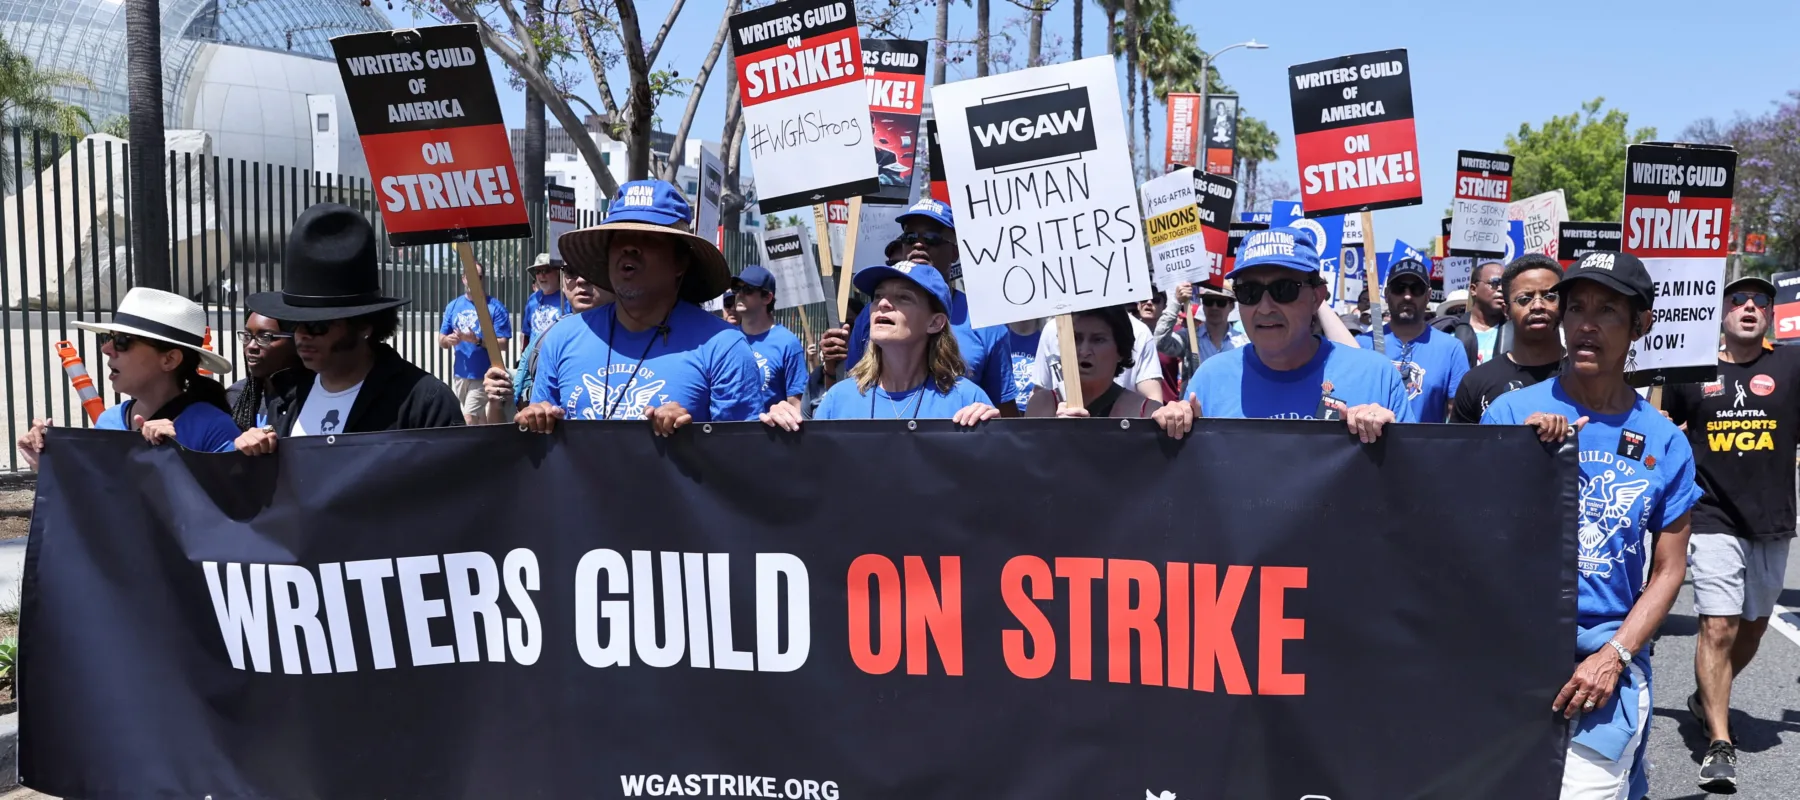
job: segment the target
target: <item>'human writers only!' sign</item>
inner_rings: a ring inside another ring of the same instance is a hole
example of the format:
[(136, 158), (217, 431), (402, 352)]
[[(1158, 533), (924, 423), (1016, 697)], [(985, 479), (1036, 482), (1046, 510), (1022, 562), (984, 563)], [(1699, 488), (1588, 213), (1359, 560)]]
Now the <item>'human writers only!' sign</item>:
[(1151, 289), (1133, 171), (1127, 155), (1126, 132), (1112, 59), (1099, 57), (938, 86), (932, 90), (945, 172), (955, 213), (971, 325), (983, 327), (1113, 305), (1147, 298)]
[(1301, 202), (1308, 218), (1420, 204), (1422, 195), (1407, 51), (1402, 49), (1352, 55), (1289, 67), (1290, 89), (1296, 152), (1301, 178)]
[(1720, 292), (1725, 275), (1737, 153), (1728, 147), (1682, 144), (1647, 143), (1628, 147), (1624, 192), (1623, 251), (1641, 258), (1656, 286), (1652, 329), (1632, 345), (1625, 367), (1635, 385), (1704, 382), (1716, 377), (1720, 327)]
[(793, 0), (732, 15), (730, 22), (733, 51), (747, 140), (759, 190), (758, 208), (767, 213), (877, 192), (879, 186), (877, 154), (871, 135), (869, 97), (864, 74), (864, 57), (853, 4), (850, 0)]
[(460, 24), (335, 37), (331, 40), (391, 245), (402, 246), (527, 237), (530, 233), (524, 194), (519, 185), (506, 130), (476, 26)]

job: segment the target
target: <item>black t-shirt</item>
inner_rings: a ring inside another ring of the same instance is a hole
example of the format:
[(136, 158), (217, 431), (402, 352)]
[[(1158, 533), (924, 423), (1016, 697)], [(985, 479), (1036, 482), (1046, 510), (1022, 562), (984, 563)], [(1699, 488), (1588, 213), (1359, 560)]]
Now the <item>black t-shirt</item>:
[(1504, 354), (1472, 368), (1464, 377), (1455, 395), (1451, 418), (1451, 423), (1477, 424), (1491, 403), (1504, 393), (1536, 384), (1559, 374), (1562, 364), (1561, 360), (1538, 366), (1520, 366), (1512, 361), (1510, 355)]
[(1780, 348), (1765, 352), (1749, 364), (1718, 363), (1718, 381), (1674, 386), (1665, 392), (1667, 411), (1676, 424), (1684, 424), (1695, 456), (1698, 480), (1705, 494), (1693, 512), (1692, 526), (1696, 533), (1731, 533), (1751, 540), (1776, 540), (1795, 536), (1795, 456), (1800, 437), (1800, 393), (1800, 348)]

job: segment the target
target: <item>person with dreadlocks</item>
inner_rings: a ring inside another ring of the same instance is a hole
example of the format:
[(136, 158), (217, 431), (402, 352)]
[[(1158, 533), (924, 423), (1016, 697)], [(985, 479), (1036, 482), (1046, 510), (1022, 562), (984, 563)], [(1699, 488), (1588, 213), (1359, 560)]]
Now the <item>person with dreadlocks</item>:
[(293, 333), (284, 331), (276, 320), (251, 311), (237, 336), (244, 349), (244, 361), (248, 375), (228, 388), (226, 394), (233, 418), (240, 431), (266, 426), (269, 417), (270, 377), (289, 369), (306, 370), (295, 349)]

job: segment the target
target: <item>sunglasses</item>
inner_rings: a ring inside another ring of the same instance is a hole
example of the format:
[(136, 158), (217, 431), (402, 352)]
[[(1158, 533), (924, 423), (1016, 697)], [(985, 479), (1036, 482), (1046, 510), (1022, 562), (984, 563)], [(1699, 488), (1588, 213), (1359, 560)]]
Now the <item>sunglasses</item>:
[(1233, 302), (1230, 298), (1211, 296), (1206, 296), (1201, 299), (1202, 305), (1206, 307), (1223, 308), (1227, 308), (1231, 306)]
[(126, 333), (113, 332), (115, 333), (99, 333), (96, 338), (99, 344), (103, 346), (111, 344), (115, 352), (123, 352), (129, 349), (138, 341), (139, 337)]
[(1240, 281), (1233, 284), (1233, 293), (1237, 301), (1247, 306), (1253, 306), (1259, 303), (1266, 292), (1277, 304), (1287, 304), (1296, 301), (1305, 285), (1301, 281), (1290, 279), (1281, 279), (1266, 284)]
[(1734, 292), (1729, 297), (1730, 307), (1735, 309), (1742, 306), (1746, 303), (1753, 303), (1759, 309), (1768, 309), (1771, 303), (1771, 299), (1767, 294), (1748, 292)]
[(1555, 306), (1559, 304), (1560, 296), (1558, 292), (1551, 290), (1532, 293), (1522, 293), (1514, 297), (1512, 302), (1520, 308), (1526, 308), (1532, 305), (1534, 300), (1541, 299), (1546, 305)]
[(312, 336), (322, 336), (329, 333), (336, 320), (301, 322), (298, 323), (283, 321), (278, 324), (281, 330), (290, 336), (297, 332), (302, 330)]
[(1500, 289), (1503, 285), (1503, 277), (1494, 277), (1484, 281), (1485, 284), (1494, 289)]
[(1427, 297), (1430, 289), (1425, 285), (1414, 281), (1407, 281), (1391, 285), (1387, 288), (1388, 292), (1396, 296)]
[(936, 233), (904, 233), (899, 239), (904, 245), (909, 246), (916, 243), (922, 243), (929, 247), (939, 246), (948, 243), (950, 240)]
[(268, 331), (258, 331), (254, 333), (247, 331), (238, 331), (237, 335), (239, 344), (249, 347), (251, 342), (266, 347), (284, 339), (291, 339), (295, 336), (290, 333), (275, 333)]

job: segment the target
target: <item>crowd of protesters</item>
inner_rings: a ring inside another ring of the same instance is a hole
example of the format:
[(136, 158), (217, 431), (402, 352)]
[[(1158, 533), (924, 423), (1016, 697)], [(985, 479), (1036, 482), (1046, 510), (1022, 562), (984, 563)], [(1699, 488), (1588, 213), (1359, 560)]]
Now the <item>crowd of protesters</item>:
[[(718, 247), (692, 232), (692, 209), (675, 186), (656, 180), (622, 185), (603, 224), (561, 237), (562, 265), (542, 255), (530, 267), (533, 289), (520, 322), (517, 363), (490, 364), (472, 287), (444, 308), (439, 345), (456, 353), (449, 387), (388, 347), (407, 301), (379, 291), (375, 232), (359, 212), (329, 203), (302, 212), (287, 243), (284, 291), (250, 296), (241, 341), (247, 375), (227, 389), (202, 373), (231, 374), (233, 364), (204, 347), (205, 313), (187, 298), (141, 287), (128, 293), (109, 323), (75, 323), (98, 334), (112, 384), (130, 399), (105, 411), (96, 424), (201, 451), (269, 454), (287, 437), (508, 422), (544, 434), (564, 420), (646, 420), (663, 437), (693, 422), (754, 420), (796, 434), (808, 419), (948, 419), (972, 427), (1003, 416), (1147, 418), (1178, 440), (1202, 417), (1333, 420), (1367, 444), (1394, 422), (1529, 425), (1545, 443), (1573, 441), (1580, 454), (1577, 664), (1554, 704), (1571, 721), (1562, 797), (1643, 797), (1652, 678), (1648, 647), (1690, 569), (1700, 625), (1690, 710), (1712, 740), (1699, 769), (1702, 789), (1733, 789), (1737, 757), (1728, 718), (1731, 684), (1755, 654), (1783, 582), (1788, 544), (1795, 534), (1795, 457), (1800, 350), (1767, 346), (1774, 286), (1757, 277), (1732, 282), (1721, 295), (1724, 333), (1716, 381), (1671, 388), (1660, 411), (1625, 380), (1626, 354), (1651, 329), (1654, 286), (1643, 263), (1631, 254), (1591, 253), (1568, 268), (1540, 254), (1476, 264), (1469, 289), (1431, 309), (1428, 265), (1397, 254), (1379, 287), (1390, 313), (1379, 321), (1333, 312), (1312, 236), (1291, 227), (1251, 233), (1220, 286), (1185, 286), (1147, 301), (1072, 314), (1075, 364), (1063, 364), (1056, 319), (977, 329), (969, 322), (952, 207), (926, 199), (906, 210), (885, 262), (856, 270), (852, 284), (871, 299), (849, 322), (805, 343), (772, 315), (782, 286), (759, 264), (732, 275)], [(52, 420), (36, 420), (17, 444), (36, 468)], [(508, 310), (489, 295), (487, 305), (502, 352), (513, 335)], [(725, 308), (716, 317), (701, 306), (723, 295)], [(1068, 403), (1072, 380), (1083, 402)]]

